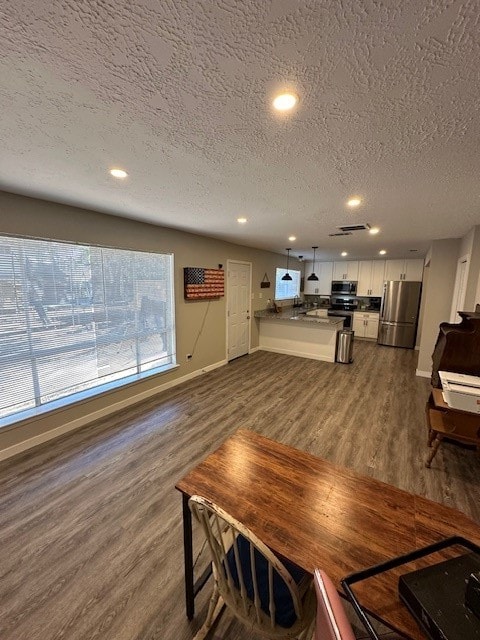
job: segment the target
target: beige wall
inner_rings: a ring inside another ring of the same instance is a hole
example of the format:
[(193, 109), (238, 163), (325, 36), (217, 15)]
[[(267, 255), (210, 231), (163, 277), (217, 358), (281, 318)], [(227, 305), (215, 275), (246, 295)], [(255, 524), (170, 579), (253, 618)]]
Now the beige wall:
[[(88, 243), (140, 250), (174, 253), (176, 314), (177, 354), (178, 368), (174, 371), (153, 377), (66, 409), (53, 412), (0, 431), (0, 452), (21, 442), (72, 422), (85, 420), (85, 416), (102, 411), (109, 406), (152, 391), (159, 386), (226, 360), (226, 297), (209, 303), (205, 301), (187, 302), (183, 299), (183, 266), (217, 267), (221, 263), (226, 268), (228, 259), (252, 262), (252, 311), (266, 307), (266, 299), (274, 295), (275, 267), (285, 265), (285, 256), (228, 243), (215, 239), (133, 221), (127, 219), (26, 197), (0, 192), (0, 233)], [(186, 354), (191, 353), (208, 307), (205, 325), (199, 337), (193, 359), (187, 363)], [(252, 320), (251, 347), (258, 346), (258, 321)], [(260, 283), (266, 271), (272, 284), (270, 289), (260, 289)]]
[(423, 314), (423, 320), (421, 328), (421, 337), (417, 372), (424, 372), (431, 372), (432, 362), (431, 358), (438, 333), (440, 323), (449, 321), (458, 256), (461, 241), (457, 239), (447, 239), (434, 241), (429, 252), (427, 263), (425, 270), (422, 302)]

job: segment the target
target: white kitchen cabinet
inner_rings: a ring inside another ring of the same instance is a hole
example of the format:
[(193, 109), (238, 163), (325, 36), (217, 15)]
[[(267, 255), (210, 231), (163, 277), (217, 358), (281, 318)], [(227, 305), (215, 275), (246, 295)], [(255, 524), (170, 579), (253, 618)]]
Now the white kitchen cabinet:
[(355, 333), (355, 337), (362, 338), (375, 339), (376, 341), (378, 335), (379, 321), (379, 313), (356, 311), (353, 315), (353, 330)]
[(343, 261), (341, 262), (334, 262), (333, 267), (333, 280), (338, 281), (342, 280), (351, 281), (357, 281), (359, 272), (359, 265), (358, 261)]
[(309, 295), (330, 295), (333, 269), (333, 262), (315, 262), (315, 272), (319, 280), (317, 281), (308, 281), (308, 276), (311, 275), (313, 268), (313, 262), (305, 262), (304, 294)]
[(304, 262), (304, 289), (303, 293), (307, 295), (315, 295), (315, 289), (313, 285), (317, 285), (319, 283), (308, 281), (308, 277), (312, 272), (312, 262)]
[(375, 261), (359, 261), (357, 296), (374, 296), (381, 297), (383, 294), (383, 287), (385, 267), (385, 261), (381, 260)]
[(410, 260), (405, 260), (405, 269), (404, 273), (405, 275), (404, 280), (409, 281), (414, 281), (421, 282), (423, 279), (424, 259), (412, 259)]
[(392, 280), (417, 281), (421, 282), (423, 278), (423, 267), (424, 263), (423, 259), (403, 259), (399, 260), (386, 260), (385, 277), (385, 281)]

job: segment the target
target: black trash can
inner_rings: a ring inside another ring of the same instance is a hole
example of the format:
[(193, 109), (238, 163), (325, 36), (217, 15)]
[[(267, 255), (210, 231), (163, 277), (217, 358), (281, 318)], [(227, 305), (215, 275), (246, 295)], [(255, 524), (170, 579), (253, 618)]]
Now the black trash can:
[(338, 332), (337, 337), (336, 362), (348, 364), (353, 361), (353, 353), (354, 331), (347, 329), (345, 329)]

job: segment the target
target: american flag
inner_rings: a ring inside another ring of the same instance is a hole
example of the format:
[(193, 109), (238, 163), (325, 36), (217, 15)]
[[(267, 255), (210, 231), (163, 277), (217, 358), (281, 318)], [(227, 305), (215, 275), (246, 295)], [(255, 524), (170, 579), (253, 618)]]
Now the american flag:
[(189, 267), (184, 267), (184, 295), (185, 299), (203, 299), (218, 298), (224, 296), (224, 271), (221, 269), (209, 269)]

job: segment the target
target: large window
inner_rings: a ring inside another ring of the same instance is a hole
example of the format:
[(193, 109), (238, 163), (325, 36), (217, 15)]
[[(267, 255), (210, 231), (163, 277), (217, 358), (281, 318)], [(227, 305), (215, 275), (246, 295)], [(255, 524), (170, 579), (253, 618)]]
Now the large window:
[(104, 389), (107, 384), (116, 386), (137, 378), (142, 374), (175, 365), (175, 346), (172, 255), (150, 253), (57, 242), (0, 236), (0, 424), (6, 422), (5, 416), (23, 417), (20, 412), (28, 412), (44, 405), (51, 407), (61, 399), (67, 402)]
[(290, 299), (300, 295), (300, 291), (301, 271), (289, 269), (288, 273), (289, 273), (292, 279), (293, 280), (287, 281), (282, 280), (282, 278), (287, 272), (287, 270), (282, 268), (276, 268), (275, 298), (277, 300)]

